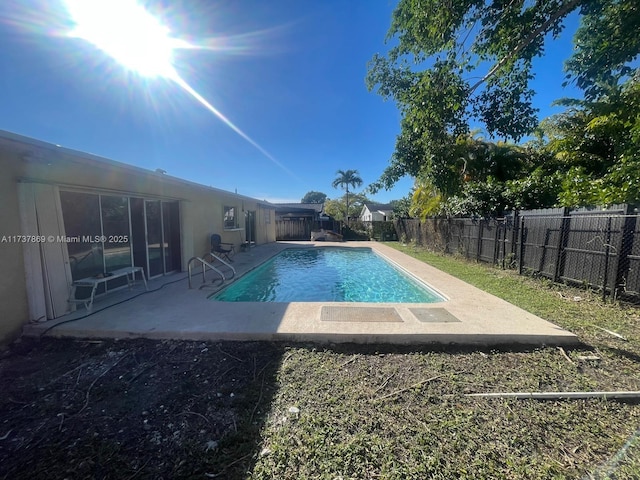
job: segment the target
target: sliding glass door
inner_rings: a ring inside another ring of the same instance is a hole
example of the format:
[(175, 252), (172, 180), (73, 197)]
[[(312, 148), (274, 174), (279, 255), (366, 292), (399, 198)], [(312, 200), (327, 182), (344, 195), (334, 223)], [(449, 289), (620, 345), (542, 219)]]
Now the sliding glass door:
[(103, 252), (105, 267), (105, 271), (112, 271), (123, 268), (132, 266), (131, 242), (129, 214), (129, 197), (100, 195), (101, 213), (103, 229)]
[(153, 277), (181, 269), (179, 207), (178, 201), (149, 200), (144, 198), (68, 191), (61, 191), (60, 196), (72, 277), (74, 281), (85, 278), (107, 273), (124, 267), (137, 266), (144, 268), (147, 277)]
[(181, 266), (180, 241), (179, 208), (178, 202), (162, 202), (163, 237), (165, 272), (180, 270)]
[(96, 194), (90, 194), (77, 192), (61, 191), (60, 195), (66, 238), (66, 242), (72, 279), (76, 281), (80, 279), (105, 273), (103, 242), (101, 241), (102, 233), (100, 201), (100, 196)]
[(161, 201), (157, 200), (145, 200), (145, 212), (147, 235), (147, 244), (148, 266), (149, 277), (153, 277), (165, 273), (164, 262), (164, 253), (162, 221)]
[(146, 250), (148, 262), (148, 271), (149, 277), (153, 277), (171, 272), (180, 269), (180, 244), (179, 215), (178, 202), (171, 202), (156, 200), (144, 200), (146, 234)]

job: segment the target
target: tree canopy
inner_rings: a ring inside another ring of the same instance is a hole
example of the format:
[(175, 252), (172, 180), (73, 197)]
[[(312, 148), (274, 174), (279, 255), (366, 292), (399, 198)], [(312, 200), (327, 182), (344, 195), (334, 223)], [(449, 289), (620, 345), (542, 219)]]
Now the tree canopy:
[[(635, 100), (639, 71), (634, 64), (640, 52), (640, 4), (635, 0), (538, 0), (534, 1), (470, 0), (400, 0), (393, 14), (387, 40), (395, 43), (385, 56), (377, 54), (370, 61), (366, 82), (369, 89), (396, 103), (401, 113), (401, 128), (390, 162), (378, 181), (368, 187), (372, 193), (392, 187), (405, 174), (417, 179), (416, 198), (430, 199), (430, 208), (437, 210), (448, 202), (450, 208), (460, 199), (487, 197), (485, 207), (476, 206), (480, 211), (497, 200), (496, 208), (509, 205), (537, 205), (549, 203), (581, 203), (597, 196), (560, 194), (572, 189), (570, 183), (591, 181), (609, 174), (606, 182), (612, 192), (636, 165), (633, 150), (638, 151), (638, 104)], [(482, 125), (489, 136), (517, 142), (537, 129), (539, 124), (530, 83), (534, 58), (544, 55), (545, 42), (551, 42), (562, 33), (564, 19), (573, 12), (579, 13), (581, 22), (574, 39), (575, 48), (566, 61), (566, 82), (573, 82), (585, 92), (585, 100), (574, 104), (563, 116), (548, 121), (539, 129), (540, 141), (526, 146), (475, 139), (469, 125)], [(634, 198), (632, 188), (628, 195), (607, 195), (599, 199)], [(560, 185), (557, 172), (567, 173), (572, 180)], [(585, 148), (576, 150), (582, 161), (567, 150), (579, 143)], [(603, 151), (596, 155), (586, 147), (589, 143)]]
[(601, 205), (640, 201), (640, 79), (631, 79), (621, 86), (611, 86), (595, 101), (562, 101), (570, 107), (566, 112), (549, 118), (542, 122), (541, 128), (549, 139), (544, 148), (554, 156), (559, 170), (565, 172), (563, 187), (559, 195), (559, 203), (566, 205)]
[[(336, 199), (328, 199), (325, 203), (324, 210), (326, 214), (334, 218), (335, 220), (342, 221), (346, 220), (345, 216), (346, 208), (346, 195), (344, 195)], [(349, 218), (354, 218), (360, 215), (364, 203), (370, 202), (369, 200), (363, 193), (354, 193), (352, 192), (349, 197), (350, 201), (348, 210), (349, 214)]]
[(307, 203), (320, 204), (324, 203), (327, 198), (327, 195), (321, 192), (315, 191), (308, 191), (301, 200), (301, 203)]

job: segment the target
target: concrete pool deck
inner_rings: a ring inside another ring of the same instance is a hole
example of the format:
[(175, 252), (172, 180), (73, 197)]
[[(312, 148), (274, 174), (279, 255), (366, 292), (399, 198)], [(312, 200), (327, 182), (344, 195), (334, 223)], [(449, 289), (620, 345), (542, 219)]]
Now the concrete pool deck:
[(114, 293), (96, 301), (93, 314), (88, 315), (82, 306), (72, 314), (43, 323), (25, 325), (24, 335), (68, 336), (87, 338), (136, 338), (207, 340), (271, 340), (290, 341), (414, 344), (494, 346), (501, 345), (568, 345), (580, 343), (576, 335), (390, 247), (376, 242), (277, 242), (259, 246), (235, 255), (234, 265), (238, 278), (286, 248), (339, 246), (371, 248), (429, 285), (446, 298), (445, 302), (426, 304), (319, 302), (270, 303), (264, 302), (217, 302), (207, 299), (215, 290), (200, 288), (202, 275), (193, 275), (194, 288), (189, 290), (186, 273), (179, 273), (150, 281), (148, 294), (140, 286)]

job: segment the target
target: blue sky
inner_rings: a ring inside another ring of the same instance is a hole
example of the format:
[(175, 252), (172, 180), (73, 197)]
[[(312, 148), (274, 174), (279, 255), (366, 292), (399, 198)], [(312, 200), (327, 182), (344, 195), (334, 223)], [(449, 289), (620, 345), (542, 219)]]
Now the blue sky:
[[(149, 1), (144, 4), (171, 30), (173, 36), (197, 44), (213, 37), (226, 38), (230, 51), (177, 50), (174, 65), (184, 80), (270, 155), (263, 154), (171, 80), (143, 78), (129, 71), (84, 40), (63, 35), (74, 27), (61, 0), (3, 0), (0, 5), (0, 123), (1, 129), (153, 170), (160, 168), (174, 176), (273, 202), (296, 202), (309, 190), (321, 191), (334, 199), (343, 193), (331, 187), (337, 169), (358, 169), (365, 186), (377, 179), (388, 164), (399, 128), (400, 116), (394, 104), (365, 89), (366, 64), (374, 54), (388, 51), (384, 42), (395, 0), (222, 0)], [(577, 23), (574, 15), (560, 41), (548, 45), (546, 55), (536, 62), (535, 99), (541, 118), (561, 110), (551, 108), (552, 101), (563, 96), (580, 96), (574, 89), (562, 89), (562, 62), (571, 54), (571, 39)], [(394, 189), (371, 197), (382, 203), (405, 196), (413, 182), (404, 178)]]

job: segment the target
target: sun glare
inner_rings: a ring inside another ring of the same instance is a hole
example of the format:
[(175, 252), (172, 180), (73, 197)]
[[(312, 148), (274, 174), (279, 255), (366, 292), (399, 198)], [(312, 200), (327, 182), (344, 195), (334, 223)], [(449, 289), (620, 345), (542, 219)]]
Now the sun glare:
[(81, 38), (93, 44), (128, 69), (147, 77), (163, 77), (172, 78), (177, 74), (172, 62), (174, 49), (190, 47), (187, 42), (170, 37), (170, 30), (133, 0), (110, 0), (106, 1), (66, 0), (67, 9), (76, 25), (70, 36)]
[(179, 75), (173, 64), (173, 54), (175, 49), (213, 49), (209, 47), (203, 47), (172, 37), (169, 29), (134, 0), (65, 0), (66, 8), (75, 25), (69, 36), (85, 40), (104, 52), (124, 67), (145, 77), (160, 77), (170, 79), (222, 121), (230, 128), (276, 165), (292, 176), (297, 177), (198, 93)]

